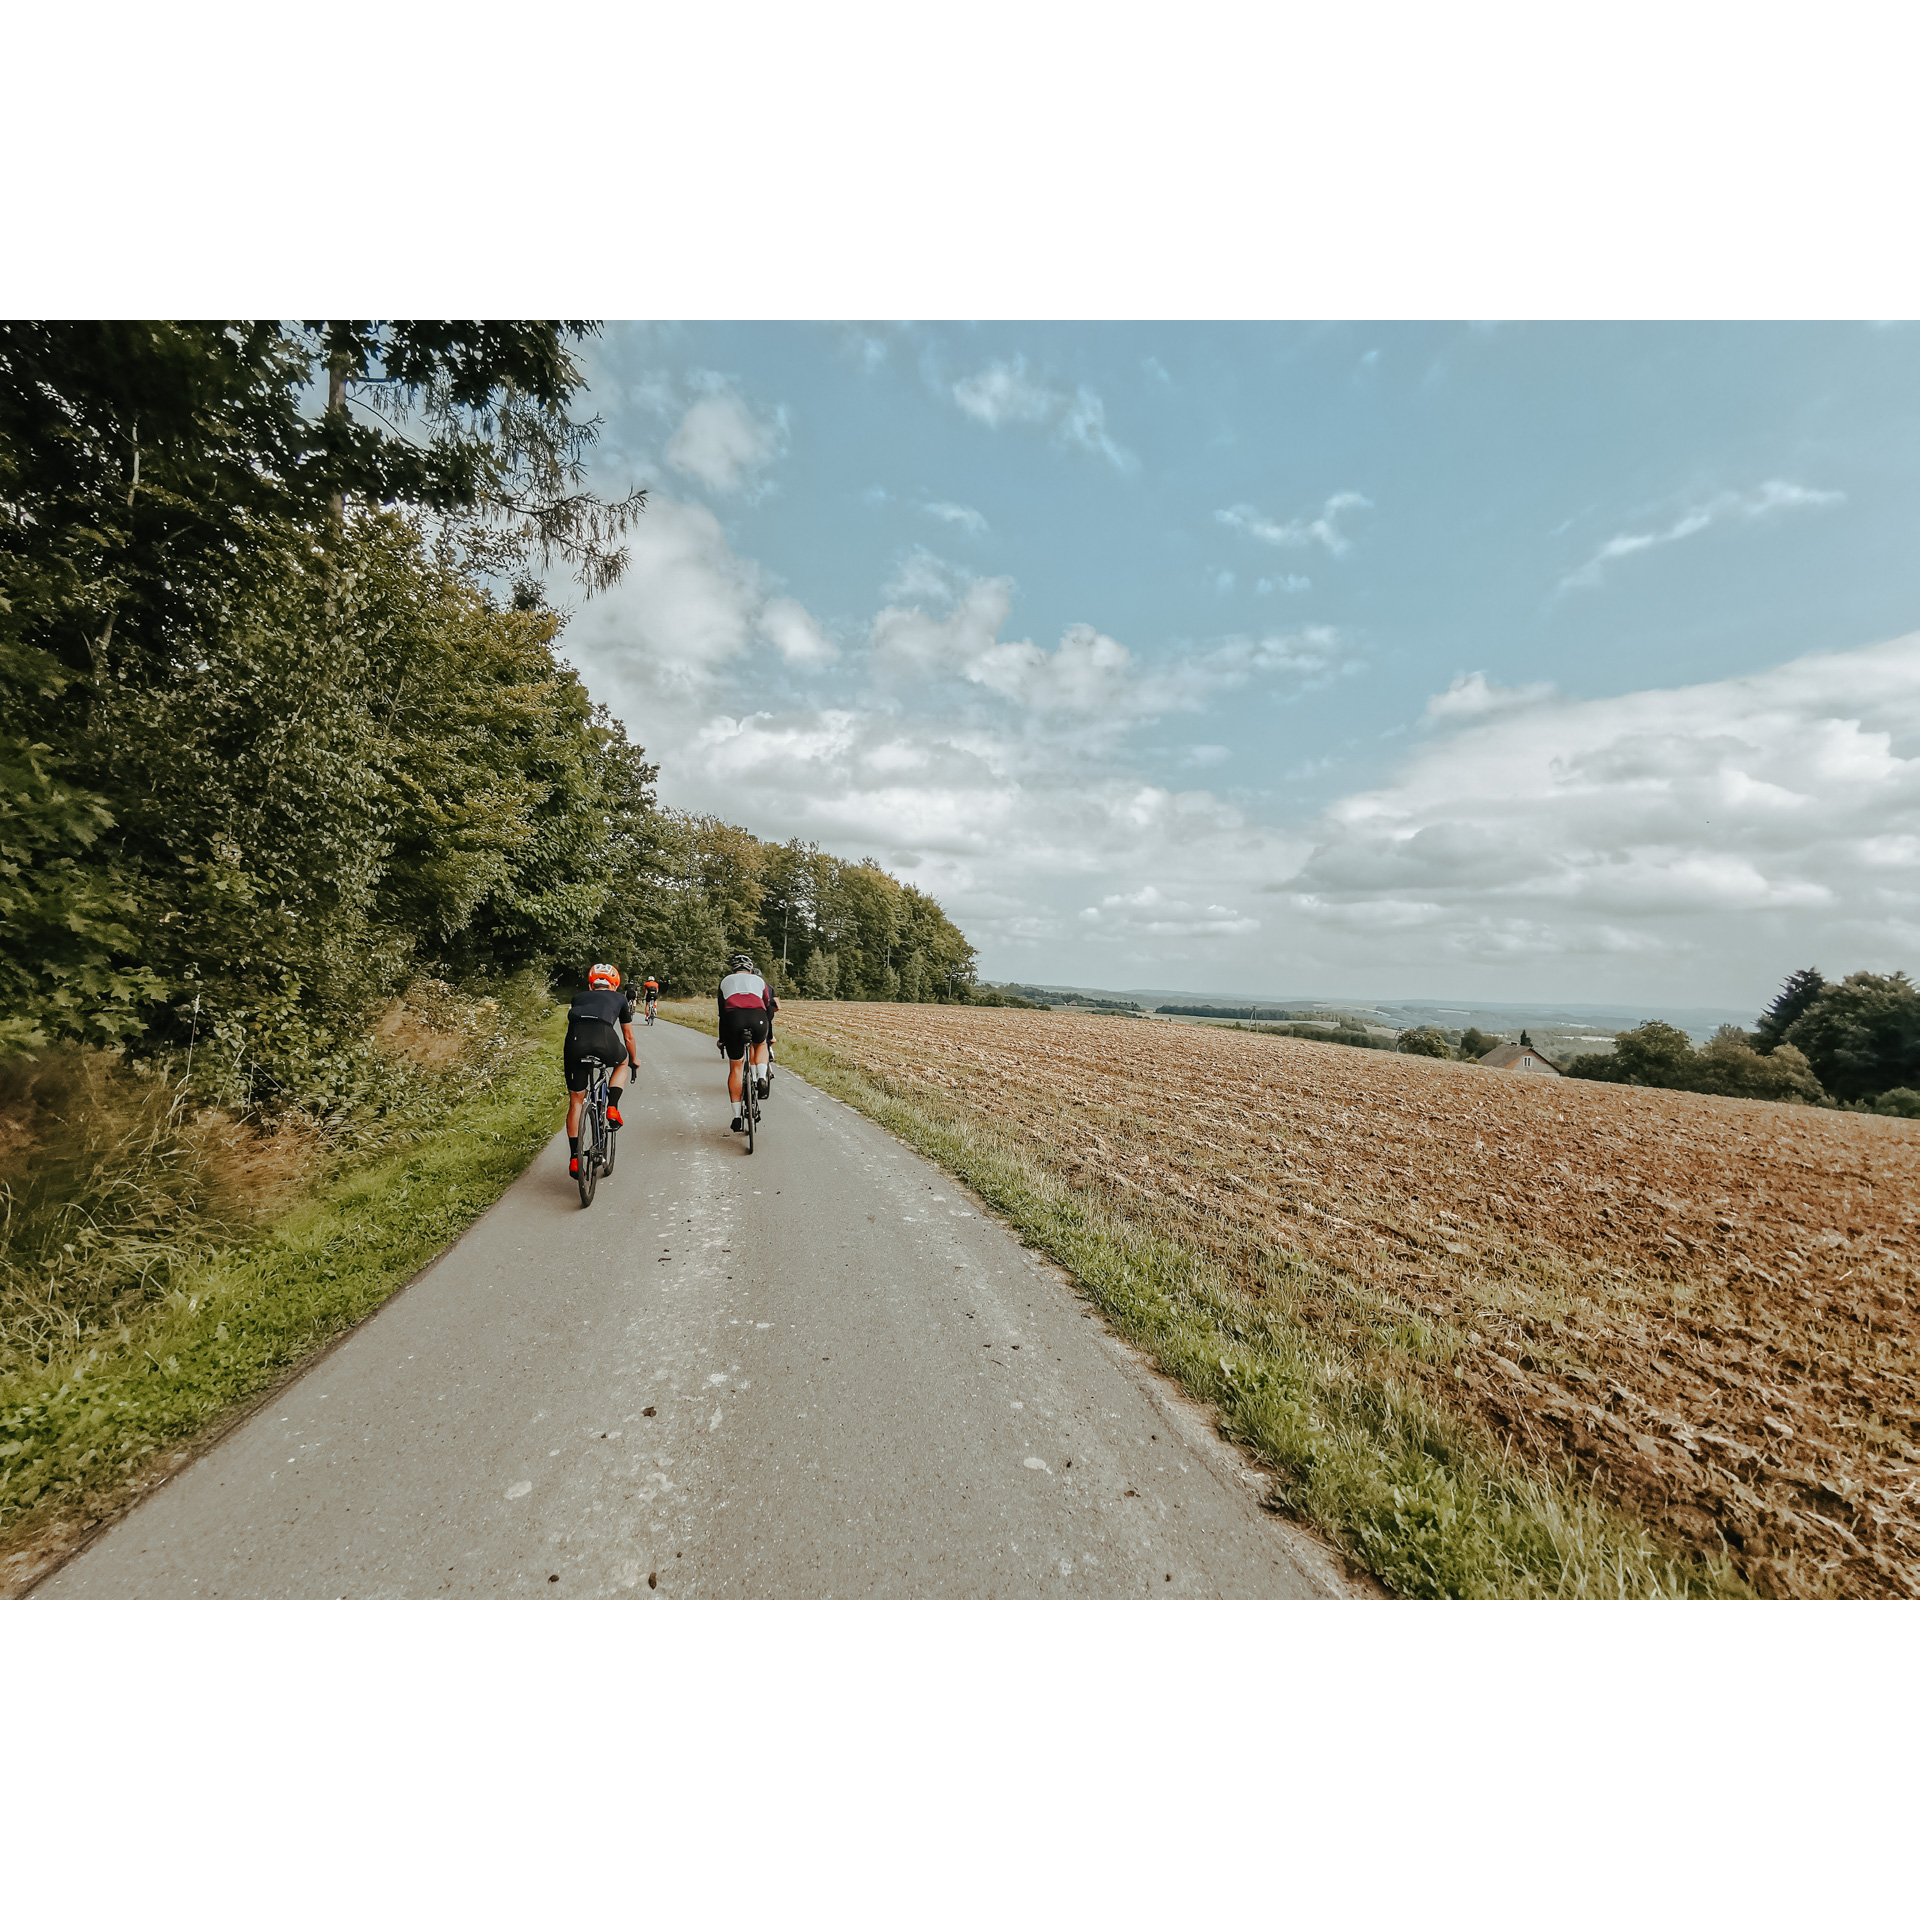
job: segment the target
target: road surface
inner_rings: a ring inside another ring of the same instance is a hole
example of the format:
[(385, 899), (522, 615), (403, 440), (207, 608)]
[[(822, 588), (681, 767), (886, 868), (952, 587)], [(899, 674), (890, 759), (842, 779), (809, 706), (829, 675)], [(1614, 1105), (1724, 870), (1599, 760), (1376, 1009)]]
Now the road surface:
[(1259, 1477), (1042, 1262), (953, 1183), (855, 1112), (782, 1072), (753, 1157), (727, 1129), (722, 1072), (711, 1039), (664, 1022), (641, 1034), (642, 1068), (612, 1177), (583, 1212), (558, 1140), (422, 1279), (36, 1590), (36, 1597), (1333, 1597), (1360, 1592), (1322, 1542), (1261, 1508)]

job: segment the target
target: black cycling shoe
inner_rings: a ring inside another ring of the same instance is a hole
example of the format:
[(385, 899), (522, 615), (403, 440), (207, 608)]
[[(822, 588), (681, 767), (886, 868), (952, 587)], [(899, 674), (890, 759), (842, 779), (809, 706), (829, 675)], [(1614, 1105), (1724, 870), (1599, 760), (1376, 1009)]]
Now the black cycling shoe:
[(734, 1116), (731, 1121), (731, 1130), (735, 1132), (739, 1132), (744, 1130), (744, 1119), (740, 1116)]
[(762, 1081), (757, 1084), (757, 1097), (763, 1101), (770, 1097), (770, 1082)]

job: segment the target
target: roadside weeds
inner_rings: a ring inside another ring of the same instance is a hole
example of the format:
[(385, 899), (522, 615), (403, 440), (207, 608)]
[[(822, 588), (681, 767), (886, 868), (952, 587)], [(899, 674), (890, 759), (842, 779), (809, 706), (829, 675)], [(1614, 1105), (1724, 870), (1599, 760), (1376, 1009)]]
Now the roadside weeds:
[[(1323, 1529), (1355, 1563), (1408, 1597), (1739, 1597), (1749, 1592), (1727, 1559), (1683, 1560), (1572, 1481), (1531, 1474), (1390, 1372), (1371, 1372), (1351, 1347), (1324, 1338), (1285, 1308), (1288, 1296), (1337, 1279), (1303, 1256), (1275, 1252), (1265, 1266), (1273, 1307), (1252, 1300), (1196, 1249), (1139, 1228), (1059, 1176), (1013, 1132), (939, 1093), (894, 1087), (790, 1029), (779, 1037), (780, 1063), (883, 1126), (970, 1187), (1032, 1245), (1056, 1260), (1109, 1321), (1194, 1397), (1216, 1410), (1222, 1433), (1246, 1447), (1279, 1478), (1276, 1506)], [(716, 1030), (712, 1015), (686, 1006), (662, 1007), (665, 1016), (706, 1033)]]

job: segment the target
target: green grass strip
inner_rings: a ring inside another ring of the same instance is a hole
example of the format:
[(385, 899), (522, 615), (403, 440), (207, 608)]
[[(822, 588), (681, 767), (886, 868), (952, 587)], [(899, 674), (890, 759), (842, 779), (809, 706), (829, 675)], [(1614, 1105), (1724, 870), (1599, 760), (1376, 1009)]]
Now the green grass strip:
[[(565, 1111), (555, 1060), (565, 1015), (555, 1015), (535, 1031), (536, 1050), (454, 1113), (444, 1128), (381, 1159), (338, 1173), (255, 1238), (207, 1256), (152, 1312), (113, 1339), (44, 1371), (0, 1380), (0, 1568), (30, 1539), (52, 1546), (119, 1506), (156, 1477), (151, 1456), (186, 1446), (384, 1303), (502, 1195), (553, 1134)], [(33, 1550), (25, 1559), (43, 1565), (46, 1553)]]
[[(788, 1031), (778, 1038), (779, 1064), (879, 1123), (958, 1179), (1062, 1267), (1111, 1324), (1196, 1399), (1217, 1409), (1220, 1429), (1276, 1472), (1277, 1505), (1318, 1527), (1395, 1592), (1409, 1597), (1516, 1598), (1736, 1597), (1747, 1592), (1728, 1562), (1678, 1557), (1574, 1482), (1531, 1474), (1399, 1378), (1369, 1371), (1352, 1347), (1326, 1338), (1286, 1312), (1266, 1310), (1198, 1251), (1143, 1228), (1063, 1180), (1019, 1136), (944, 1096), (885, 1083), (827, 1048)], [(666, 1017), (712, 1034), (715, 1016), (676, 1007)], [(1290, 1266), (1310, 1279), (1308, 1261), (1279, 1252), (1270, 1267), (1284, 1281)]]

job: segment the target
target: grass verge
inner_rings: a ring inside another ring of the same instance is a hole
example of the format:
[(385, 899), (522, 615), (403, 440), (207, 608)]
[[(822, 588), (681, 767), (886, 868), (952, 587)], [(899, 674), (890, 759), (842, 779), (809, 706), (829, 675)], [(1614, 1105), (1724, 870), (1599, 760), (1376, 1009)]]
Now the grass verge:
[[(1065, 1270), (1115, 1329), (1145, 1351), (1192, 1396), (1216, 1409), (1221, 1429), (1276, 1472), (1279, 1506), (1318, 1527), (1395, 1592), (1409, 1597), (1524, 1598), (1735, 1597), (1747, 1591), (1725, 1559), (1682, 1559), (1575, 1483), (1529, 1474), (1401, 1380), (1369, 1372), (1350, 1347), (1321, 1337), (1295, 1317), (1255, 1304), (1200, 1252), (1127, 1221), (1059, 1177), (1011, 1130), (939, 1094), (891, 1085), (789, 1029), (779, 1039), (780, 1064), (882, 1125), (962, 1182)], [(1280, 1298), (1290, 1277), (1303, 1287), (1330, 1279), (1297, 1255), (1275, 1254), (1272, 1265)], [(703, 1033), (717, 1030), (713, 1014), (679, 1005), (662, 1013)]]
[(95, 1527), (165, 1478), (258, 1397), (382, 1304), (494, 1203), (549, 1139), (565, 1108), (552, 1059), (565, 1016), (556, 1013), (535, 1030), (536, 1048), (429, 1136), (397, 1142), (390, 1153), (340, 1170), (258, 1236), (210, 1254), (179, 1274), (163, 1301), (111, 1338), (48, 1367), (0, 1378), (0, 1593), (19, 1592)]

